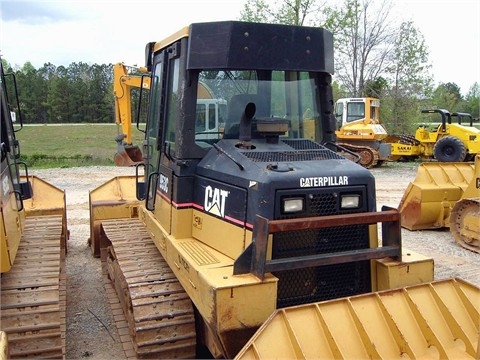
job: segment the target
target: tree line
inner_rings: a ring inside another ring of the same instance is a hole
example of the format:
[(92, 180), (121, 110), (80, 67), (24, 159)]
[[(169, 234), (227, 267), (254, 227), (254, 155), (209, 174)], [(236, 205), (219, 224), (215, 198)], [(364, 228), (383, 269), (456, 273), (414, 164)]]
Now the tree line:
[[(29, 61), (20, 67), (12, 67), (6, 59), (2, 59), (6, 73), (12, 75), (5, 77), (9, 95), (18, 93), (19, 110), (15, 99), (9, 99), (10, 103), (17, 115), (21, 114), (24, 124), (72, 123), (114, 123), (113, 71), (113, 64), (90, 65), (82, 62), (72, 63), (67, 67), (63, 66), (56, 66), (47, 62), (43, 67), (36, 69)], [(17, 88), (15, 93), (14, 82)]]
[[(479, 119), (480, 86), (476, 81), (464, 96), (455, 81), (440, 84), (434, 87), (428, 55), (428, 47), (421, 33), (411, 21), (396, 24), (391, 19), (391, 0), (336, 0), (331, 7), (322, 0), (247, 0), (238, 20), (297, 25), (324, 27), (334, 33), (335, 69), (333, 86), (335, 99), (346, 97), (375, 97), (381, 99), (380, 119), (390, 133), (412, 133), (416, 123), (423, 121), (420, 110), (440, 108), (455, 112), (469, 113), (475, 118)], [(113, 64), (102, 64), (72, 63), (68, 67), (48, 63), (36, 70), (29, 61), (20, 67), (13, 67), (3, 58), (5, 71), (15, 74), (20, 102), (20, 108), (24, 123), (114, 123), (115, 108), (113, 93)]]

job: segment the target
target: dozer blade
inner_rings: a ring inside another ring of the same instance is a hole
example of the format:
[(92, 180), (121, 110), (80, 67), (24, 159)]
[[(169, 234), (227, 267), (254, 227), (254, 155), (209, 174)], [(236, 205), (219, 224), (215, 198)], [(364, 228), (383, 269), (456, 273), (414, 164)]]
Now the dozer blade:
[(429, 359), (479, 359), (480, 288), (459, 279), (448, 279), (408, 287), (280, 309), (273, 313), (234, 359)]
[(470, 163), (455, 162), (447, 163), (432, 162), (430, 163), (423, 163), (419, 166), (416, 177), (408, 186), (399, 205), (399, 210), (401, 214), (401, 225), (410, 230), (416, 230), (449, 227), (449, 221), (451, 210), (457, 201), (461, 199), (466, 189), (473, 180), (474, 172), (474, 165)]
[(116, 155), (115, 153), (114, 160), (116, 166), (134, 166), (142, 162), (143, 162), (143, 155), (139, 147), (134, 145), (118, 145)]
[(118, 176), (111, 179), (107, 182), (89, 192), (90, 232), (89, 244), (94, 257), (100, 257), (101, 253), (101, 248), (106, 248), (108, 245), (105, 238), (101, 235), (101, 224), (103, 220), (108, 219), (138, 218), (138, 209), (141, 201), (138, 200), (137, 191), (136, 176)]

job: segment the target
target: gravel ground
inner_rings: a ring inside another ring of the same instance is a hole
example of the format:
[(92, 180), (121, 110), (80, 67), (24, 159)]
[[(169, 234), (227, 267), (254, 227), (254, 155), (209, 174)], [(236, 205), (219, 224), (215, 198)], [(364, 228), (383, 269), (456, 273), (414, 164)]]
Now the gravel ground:
[[(112, 177), (120, 175), (134, 175), (136, 169), (124, 167), (84, 167), (80, 168), (35, 170), (29, 172), (40, 177), (66, 192), (68, 227), (70, 231), (70, 238), (68, 242), (67, 267), (67, 359), (125, 359), (106, 298), (102, 281), (100, 260), (92, 257), (90, 249), (87, 244), (89, 233), (88, 193)], [(478, 263), (480, 255), (461, 248), (454, 241), (448, 230), (422, 231), (413, 232), (402, 229), (403, 246), (414, 251), (433, 257), (435, 262), (435, 279), (460, 277), (480, 287), (480, 275), (478, 271)], [(397, 207), (409, 182), (414, 179), (416, 172), (415, 163), (388, 163), (372, 170), (377, 182), (377, 202), (379, 210), (382, 205)]]

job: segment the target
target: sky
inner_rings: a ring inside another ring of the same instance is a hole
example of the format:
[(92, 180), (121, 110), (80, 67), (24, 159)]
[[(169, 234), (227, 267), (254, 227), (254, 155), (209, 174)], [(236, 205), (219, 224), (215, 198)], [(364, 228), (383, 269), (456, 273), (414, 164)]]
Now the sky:
[[(37, 69), (47, 63), (67, 66), (74, 62), (105, 64), (123, 62), (127, 65), (143, 66), (145, 45), (149, 42), (159, 40), (194, 22), (229, 20), (238, 20), (247, 0), (0, 0), (0, 55), (11, 64), (21, 66), (28, 61)], [(396, 22), (412, 20), (426, 41), (435, 84), (453, 82), (459, 86), (462, 94), (466, 94), (475, 81), (480, 84), (480, 0), (393, 0), (391, 15)], [(328, 0), (333, 3), (341, 0)]]

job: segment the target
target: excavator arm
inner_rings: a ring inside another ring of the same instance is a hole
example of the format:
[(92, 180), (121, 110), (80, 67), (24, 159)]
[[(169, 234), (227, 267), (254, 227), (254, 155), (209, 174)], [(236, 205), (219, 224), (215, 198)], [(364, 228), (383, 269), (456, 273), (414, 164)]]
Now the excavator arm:
[(117, 151), (114, 159), (116, 166), (130, 166), (143, 161), (142, 153), (139, 147), (132, 144), (132, 96), (131, 92), (132, 88), (150, 89), (150, 76), (146, 68), (134, 68), (138, 74), (133, 74), (129, 72), (129, 68), (122, 63), (118, 63), (114, 65), (114, 87), (115, 109), (115, 121), (118, 126), (121, 126), (121, 133), (115, 139), (117, 143)]

